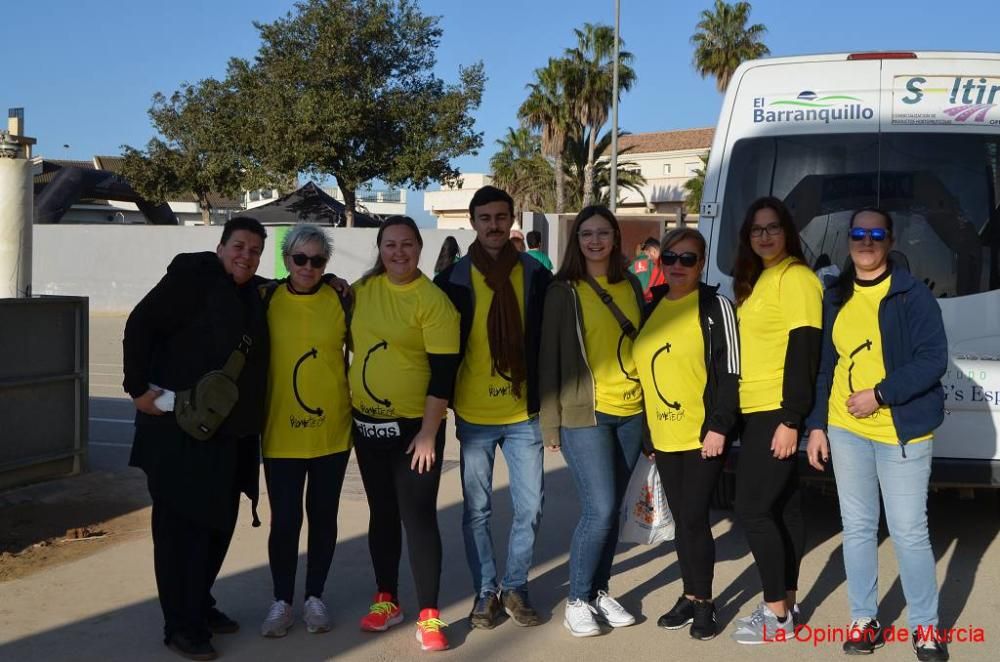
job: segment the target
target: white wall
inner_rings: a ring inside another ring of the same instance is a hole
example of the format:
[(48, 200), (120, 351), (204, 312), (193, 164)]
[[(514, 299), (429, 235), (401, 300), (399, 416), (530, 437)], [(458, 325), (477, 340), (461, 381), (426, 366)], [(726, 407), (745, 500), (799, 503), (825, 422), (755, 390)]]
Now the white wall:
[[(91, 313), (106, 314), (126, 314), (161, 278), (171, 260), (178, 253), (214, 250), (221, 236), (222, 227), (189, 227), (137, 225), (110, 225), (106, 226), (45, 224), (33, 226), (33, 294), (89, 296)], [(330, 228), (329, 232), (333, 239), (334, 251), (328, 270), (352, 282), (374, 263), (376, 229)], [(456, 238), (464, 255), (475, 234), (470, 230), (451, 230), (421, 229), (424, 246), (420, 263), (421, 269), (430, 277), (442, 242), (449, 234)], [(263, 277), (273, 277), (277, 257), (274, 242), (275, 228), (268, 228), (269, 238), (258, 272)]]

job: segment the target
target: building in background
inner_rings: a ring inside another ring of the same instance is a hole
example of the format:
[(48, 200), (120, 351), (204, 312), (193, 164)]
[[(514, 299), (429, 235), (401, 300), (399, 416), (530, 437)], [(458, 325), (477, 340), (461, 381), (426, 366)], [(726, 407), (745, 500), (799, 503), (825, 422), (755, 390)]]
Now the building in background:
[[(641, 187), (643, 195), (628, 189), (619, 189), (618, 214), (623, 216), (652, 215), (661, 217), (671, 226), (682, 220), (688, 224), (697, 222), (697, 214), (684, 214), (684, 207), (687, 196), (684, 186), (687, 181), (696, 176), (696, 170), (704, 168), (703, 158), (708, 154), (714, 134), (714, 128), (703, 128), (623, 135), (619, 139), (619, 162), (633, 162), (635, 169), (646, 179), (646, 184)], [(607, 153), (601, 157), (609, 160), (611, 154)]]
[(492, 183), (492, 179), (489, 175), (481, 173), (463, 173), (457, 186), (443, 186), (439, 191), (428, 191), (424, 193), (423, 209), (435, 217), (438, 229), (470, 229), (468, 208), (473, 196), (478, 189)]
[[(358, 210), (376, 218), (384, 219), (394, 215), (406, 215), (407, 191), (403, 189), (390, 188), (375, 190), (369, 182), (358, 188), (356, 192), (356, 206)], [(340, 189), (336, 187), (324, 187), (323, 191), (342, 203), (345, 201)]]

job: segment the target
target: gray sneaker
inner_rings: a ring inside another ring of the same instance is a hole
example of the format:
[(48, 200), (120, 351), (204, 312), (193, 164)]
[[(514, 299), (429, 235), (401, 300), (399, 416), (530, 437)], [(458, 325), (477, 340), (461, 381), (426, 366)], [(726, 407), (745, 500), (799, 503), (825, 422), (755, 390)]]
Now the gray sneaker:
[(795, 640), (795, 634), (793, 620), (789, 615), (784, 623), (780, 623), (777, 618), (765, 605), (761, 610), (755, 611), (751, 616), (749, 622), (743, 623), (738, 623), (730, 637), (739, 644), (754, 645), (769, 643), (778, 643)]
[[(735, 624), (740, 625), (744, 625), (749, 624), (754, 617), (766, 607), (766, 603), (762, 601), (759, 602), (750, 615), (739, 618), (734, 621)], [(800, 624), (801, 620), (801, 614), (799, 604), (795, 603), (791, 611), (793, 623), (796, 625)]]
[(272, 604), (266, 617), (261, 627), (261, 632), (262, 636), (270, 638), (277, 638), (285, 636), (294, 623), (294, 619), (291, 605), (281, 600), (275, 600)]
[(303, 615), (303, 619), (307, 626), (308, 633), (324, 633), (330, 631), (331, 627), (330, 619), (325, 605), (321, 599), (311, 595), (304, 603)]

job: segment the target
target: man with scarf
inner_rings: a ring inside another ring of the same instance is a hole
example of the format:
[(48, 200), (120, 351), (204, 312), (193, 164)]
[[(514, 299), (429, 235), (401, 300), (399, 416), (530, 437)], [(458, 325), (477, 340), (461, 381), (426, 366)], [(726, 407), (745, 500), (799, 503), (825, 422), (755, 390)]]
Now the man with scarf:
[[(466, 255), (434, 278), (461, 314), (461, 361), (453, 404), (460, 450), (464, 501), (463, 528), (467, 557), (477, 596), (469, 619), (473, 628), (493, 629), (503, 610), (520, 626), (538, 625), (541, 621), (528, 598), (527, 580), (532, 561), (535, 537), (541, 517), (543, 490), (543, 447), (539, 425), (538, 358), (543, 300), (552, 274), (529, 255), (518, 252), (509, 239), (514, 217), (512, 196), (493, 186), (481, 187), (470, 202), (470, 219), (477, 236)], [(514, 515), (509, 537), (506, 572), (499, 583), (490, 525), (494, 459), (498, 446), (503, 451), (508, 467)]]

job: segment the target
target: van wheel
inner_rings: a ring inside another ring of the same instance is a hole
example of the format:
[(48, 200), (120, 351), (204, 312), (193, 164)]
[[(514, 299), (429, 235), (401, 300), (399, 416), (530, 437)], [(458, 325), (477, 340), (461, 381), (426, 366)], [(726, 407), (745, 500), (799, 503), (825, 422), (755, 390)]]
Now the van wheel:
[(723, 471), (720, 476), (712, 496), (710, 504), (711, 508), (718, 510), (732, 510), (734, 506), (735, 496), (735, 474), (727, 471)]

